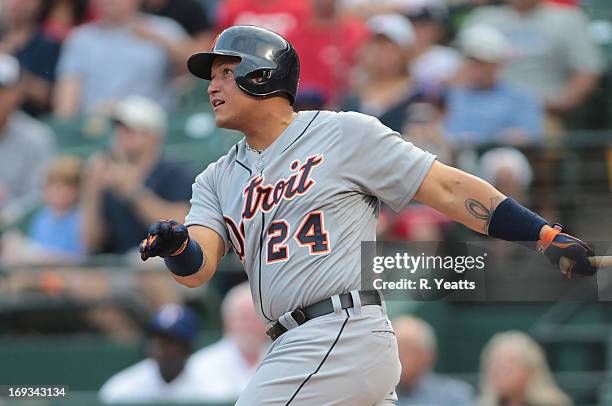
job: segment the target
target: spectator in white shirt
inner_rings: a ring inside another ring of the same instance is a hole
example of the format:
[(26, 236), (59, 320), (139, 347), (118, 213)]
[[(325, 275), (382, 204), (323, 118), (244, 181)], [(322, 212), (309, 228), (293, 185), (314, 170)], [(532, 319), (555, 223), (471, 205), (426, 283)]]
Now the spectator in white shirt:
[(254, 374), (259, 361), (270, 341), (265, 334), (265, 325), (257, 315), (254, 308), (248, 283), (245, 282), (231, 289), (227, 294), (222, 305), (222, 314), (224, 326), (224, 337), (217, 342), (194, 353), (189, 361), (189, 367), (200, 377), (198, 390), (202, 399), (218, 402), (235, 401)]
[(150, 326), (147, 344), (147, 350), (149, 357), (112, 376), (102, 387), (99, 392), (99, 398), (102, 403), (108, 404), (123, 403), (176, 402), (189, 402), (202, 401), (198, 394), (197, 389), (200, 384), (199, 377), (186, 366), (198, 333), (198, 321), (196, 315), (187, 308), (173, 304), (169, 304), (162, 307), (155, 316)]

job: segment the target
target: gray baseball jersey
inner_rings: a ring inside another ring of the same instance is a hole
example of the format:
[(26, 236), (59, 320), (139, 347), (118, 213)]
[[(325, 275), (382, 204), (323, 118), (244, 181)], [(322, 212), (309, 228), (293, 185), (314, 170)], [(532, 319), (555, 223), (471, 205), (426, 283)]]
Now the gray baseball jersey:
[(190, 211), (186, 219), (186, 225), (201, 225), (216, 231), (224, 241), (226, 251), (233, 248), (241, 260), (248, 275), (254, 302), (259, 313), (269, 321), (278, 319), (284, 313), (360, 287), (360, 242), (375, 240), (379, 202), (383, 201), (396, 211), (408, 204), (431, 167), (435, 157), (407, 142), (375, 118), (355, 112), (301, 111), (282, 134), (261, 154), (246, 149), (244, 139), (199, 175), (194, 184)]

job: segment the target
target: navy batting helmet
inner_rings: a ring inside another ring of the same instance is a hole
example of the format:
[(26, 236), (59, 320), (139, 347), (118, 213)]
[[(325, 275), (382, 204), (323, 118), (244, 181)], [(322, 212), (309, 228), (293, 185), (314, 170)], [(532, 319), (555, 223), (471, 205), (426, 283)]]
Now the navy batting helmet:
[(203, 79), (211, 80), (211, 67), (215, 56), (231, 56), (240, 58), (240, 62), (234, 70), (234, 74), (237, 85), (248, 94), (256, 96), (269, 96), (281, 93), (288, 94), (292, 106), (295, 100), (299, 78), (299, 59), (295, 50), (289, 42), (280, 35), (266, 29), (255, 26), (245, 26), (238, 25), (229, 28), (220, 33), (216, 39), (210, 52), (203, 52), (192, 55), (187, 62), (187, 67), (192, 74)]

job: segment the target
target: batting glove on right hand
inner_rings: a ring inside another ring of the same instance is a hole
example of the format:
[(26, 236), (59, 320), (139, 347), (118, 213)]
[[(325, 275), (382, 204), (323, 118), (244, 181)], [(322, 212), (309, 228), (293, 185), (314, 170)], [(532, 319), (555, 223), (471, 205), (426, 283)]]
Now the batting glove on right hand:
[[(591, 264), (589, 257), (594, 255), (594, 251), (589, 245), (577, 238), (562, 232), (563, 226), (555, 224), (538, 243), (538, 251), (543, 252), (548, 258), (552, 264), (559, 267), (562, 272), (569, 278), (573, 273), (591, 276), (596, 273), (597, 267)], [(563, 256), (570, 260), (568, 269), (564, 269), (564, 265), (559, 262)]]
[(153, 224), (149, 229), (147, 238), (141, 242), (140, 247), (141, 258), (144, 262), (149, 258), (154, 256), (167, 257), (174, 255), (179, 252), (185, 247), (189, 240), (189, 235), (186, 226), (173, 220), (161, 220)]

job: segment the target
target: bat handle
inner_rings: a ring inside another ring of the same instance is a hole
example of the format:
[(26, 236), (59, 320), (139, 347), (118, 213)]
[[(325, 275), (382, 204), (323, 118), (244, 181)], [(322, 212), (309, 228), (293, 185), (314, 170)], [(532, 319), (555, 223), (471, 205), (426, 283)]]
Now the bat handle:
[[(612, 256), (590, 256), (589, 259), (590, 263), (597, 268), (612, 267)], [(571, 271), (574, 265), (575, 261), (572, 260), (566, 257), (561, 257), (559, 261), (559, 266), (562, 273), (567, 276), (571, 275)]]
[(612, 256), (591, 256), (593, 257), (589, 257), (589, 262), (590, 260), (591, 264), (599, 268), (604, 267), (608, 267), (612, 266)]

